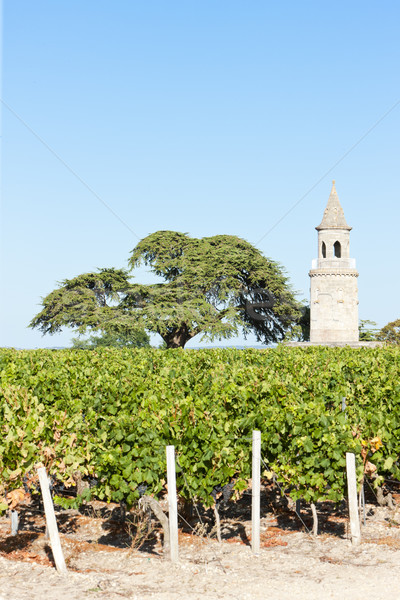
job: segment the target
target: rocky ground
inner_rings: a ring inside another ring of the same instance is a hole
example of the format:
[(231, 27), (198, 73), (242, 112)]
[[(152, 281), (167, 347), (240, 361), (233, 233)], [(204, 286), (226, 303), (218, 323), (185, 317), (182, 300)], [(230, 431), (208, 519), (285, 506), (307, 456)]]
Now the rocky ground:
[(241, 501), (233, 504), (221, 511), (222, 544), (215, 539), (212, 510), (201, 515), (203, 525), (193, 516), (186, 514), (179, 535), (179, 562), (173, 565), (163, 553), (161, 529), (155, 521), (133, 513), (123, 520), (118, 507), (94, 503), (80, 511), (58, 511), (57, 517), (68, 573), (65, 577), (58, 575), (54, 565), (50, 545), (44, 534), (44, 519), (39, 506), (28, 506), (20, 512), (21, 526), (17, 536), (10, 536), (10, 520), (6, 517), (0, 518), (0, 600), (61, 600), (90, 599), (94, 600), (147, 599), (173, 600), (183, 598), (208, 600), (219, 598), (299, 600), (328, 599), (400, 599), (400, 504), (394, 509), (378, 506), (375, 501), (366, 505), (366, 525), (362, 527), (362, 544), (352, 547), (349, 537), (346, 506), (339, 509), (328, 503), (318, 505), (320, 534), (316, 537), (310, 536), (311, 516), (306, 507), (301, 507), (302, 522), (286, 503), (273, 502), (265, 496), (262, 505), (261, 553), (255, 557), (251, 551), (251, 518), (249, 497), (244, 496)]

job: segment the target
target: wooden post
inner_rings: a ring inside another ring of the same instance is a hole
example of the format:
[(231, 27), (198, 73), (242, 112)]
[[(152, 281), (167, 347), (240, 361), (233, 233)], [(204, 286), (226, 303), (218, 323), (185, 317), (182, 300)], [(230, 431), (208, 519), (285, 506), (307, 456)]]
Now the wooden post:
[(363, 525), (366, 526), (366, 516), (365, 499), (364, 480), (361, 485), (360, 491), (359, 494), (359, 508), (360, 522), (362, 518), (362, 521)]
[(40, 467), (37, 471), (38, 473), (42, 496), (46, 519), (46, 522), (49, 534), (52, 551), (57, 571), (61, 574), (66, 574), (67, 570), (61, 546), (56, 520), (55, 515), (53, 502), (51, 496), (48, 478), (47, 476), (45, 467)]
[(261, 432), (254, 430), (252, 437), (252, 552), (257, 555), (260, 551), (260, 473), (261, 451)]
[(12, 510), (10, 511), (11, 515), (11, 535), (13, 536), (17, 535), (18, 531), (19, 523), (19, 519), (18, 512), (14, 510)]
[(172, 562), (178, 562), (178, 532), (177, 509), (176, 479), (175, 462), (175, 450), (174, 446), (166, 446), (167, 470), (168, 499), (169, 513), (170, 548), (170, 557)]
[(217, 539), (220, 544), (222, 542), (221, 533), (220, 518), (218, 508), (216, 503), (215, 503), (213, 508), (215, 519), (215, 523)]
[(312, 533), (315, 538), (318, 534), (318, 517), (316, 507), (314, 503), (311, 503), (311, 508), (313, 520), (313, 526)]
[(358, 507), (356, 474), (355, 463), (355, 457), (354, 453), (346, 453), (346, 465), (347, 475), (348, 497), (350, 520), (351, 541), (353, 545), (359, 545), (361, 537), (359, 518)]

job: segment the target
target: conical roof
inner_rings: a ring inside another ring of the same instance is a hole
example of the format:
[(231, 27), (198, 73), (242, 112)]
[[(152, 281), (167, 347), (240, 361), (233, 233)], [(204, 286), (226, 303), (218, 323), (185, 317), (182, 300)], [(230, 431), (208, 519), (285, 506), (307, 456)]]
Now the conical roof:
[(342, 207), (339, 201), (335, 186), (335, 181), (333, 180), (332, 184), (332, 188), (324, 214), (320, 225), (315, 230), (336, 229), (344, 229), (351, 230), (352, 228), (347, 224)]

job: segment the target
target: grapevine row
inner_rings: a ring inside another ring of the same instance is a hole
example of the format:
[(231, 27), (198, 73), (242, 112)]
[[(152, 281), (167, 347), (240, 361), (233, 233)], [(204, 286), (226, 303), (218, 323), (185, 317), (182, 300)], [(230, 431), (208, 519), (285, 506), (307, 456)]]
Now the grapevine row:
[[(33, 351), (0, 350), (0, 501), (5, 492), (27, 483), (37, 463), (42, 462), (57, 481), (69, 487), (81, 477), (97, 482), (93, 491), (98, 498), (135, 504), (143, 490), (158, 495), (165, 485), (165, 445), (175, 445), (178, 459), (177, 486), (182, 498), (195, 497), (206, 506), (213, 505), (216, 488), (234, 483), (235, 490), (244, 490), (250, 477), (249, 439), (253, 430), (262, 431), (262, 457), (267, 467), (264, 477), (273, 472), (294, 499), (301, 497), (310, 502), (326, 499), (340, 501), (344, 494), (345, 452), (354, 452), (358, 457), (358, 473), (361, 477), (367, 461), (375, 466), (378, 476), (399, 478), (400, 432), (400, 350), (393, 348), (364, 349), (328, 348), (279, 348), (271, 350), (182, 350), (128, 349)], [(342, 397), (346, 397), (346, 411), (342, 412)]]

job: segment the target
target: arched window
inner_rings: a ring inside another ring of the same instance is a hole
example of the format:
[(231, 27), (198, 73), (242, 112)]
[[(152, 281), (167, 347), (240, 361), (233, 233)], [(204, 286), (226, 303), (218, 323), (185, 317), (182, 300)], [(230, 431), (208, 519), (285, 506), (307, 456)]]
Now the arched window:
[(322, 252), (322, 257), (325, 258), (326, 258), (326, 247), (325, 242), (322, 242), (322, 248), (321, 246)]
[(334, 244), (334, 256), (338, 258), (341, 258), (341, 246), (339, 241), (336, 241)]

